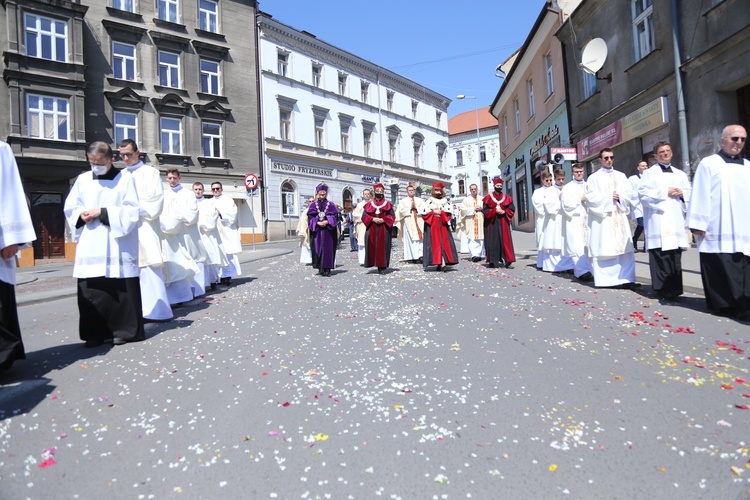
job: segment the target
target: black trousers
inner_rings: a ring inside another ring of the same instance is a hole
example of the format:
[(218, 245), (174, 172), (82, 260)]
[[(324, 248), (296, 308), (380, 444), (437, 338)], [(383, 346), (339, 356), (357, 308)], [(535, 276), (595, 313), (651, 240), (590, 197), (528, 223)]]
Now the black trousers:
[(17, 312), (17, 307), (15, 295), (15, 289), (13, 285), (0, 281), (0, 370), (4, 370), (10, 368), (14, 361), (20, 359), (25, 359), (25, 351), (23, 346)]
[(82, 340), (100, 340), (104, 341), (117, 337), (132, 341), (143, 340), (145, 336), (139, 278), (115, 278), (96, 277), (78, 279), (78, 303), (80, 316), (79, 325), (79, 335)]
[(708, 310), (714, 313), (734, 315), (750, 310), (750, 256), (739, 253), (700, 253), (700, 262), (702, 279)]
[(683, 249), (677, 249), (664, 251), (659, 248), (654, 249), (649, 249), (649, 265), (652, 284), (652, 289), (660, 295), (665, 296), (674, 296), (683, 294), (683, 284), (681, 260)]

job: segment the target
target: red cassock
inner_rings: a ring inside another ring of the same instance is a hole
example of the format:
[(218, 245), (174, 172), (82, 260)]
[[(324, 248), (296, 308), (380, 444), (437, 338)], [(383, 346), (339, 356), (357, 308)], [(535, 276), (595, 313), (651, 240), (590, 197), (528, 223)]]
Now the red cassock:
[(458, 263), (458, 255), (456, 251), (454, 240), (449, 227), (451, 216), (449, 212), (443, 211), (437, 214), (431, 210), (422, 216), (425, 224), (424, 237), (424, 247), (423, 267), (442, 265), (444, 260), (446, 265), (454, 265)]
[[(512, 240), (510, 226), (515, 210), (512, 197), (506, 194), (497, 195), (493, 193), (483, 197), (483, 208), (485, 231), (485, 248), (488, 262), (496, 266), (509, 264), (516, 261)], [(498, 207), (505, 211), (501, 215), (497, 211)]]
[[(388, 201), (380, 201), (374, 200), (369, 202), (365, 205), (362, 220), (366, 227), (365, 240), (365, 262), (364, 267), (368, 268), (372, 267), (385, 268), (389, 267), (392, 242), (392, 235), (391, 230), (395, 220), (395, 211), (393, 205)], [(382, 218), (384, 222), (381, 225), (374, 222), (373, 218)]]

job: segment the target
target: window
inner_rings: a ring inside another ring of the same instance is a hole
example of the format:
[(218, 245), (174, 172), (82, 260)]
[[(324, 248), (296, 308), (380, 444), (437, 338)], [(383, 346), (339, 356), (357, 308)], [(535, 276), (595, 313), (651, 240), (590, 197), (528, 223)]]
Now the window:
[(412, 100), (411, 105), (412, 113), (412, 117), (413, 119), (417, 119), (418, 107), (418, 101), (414, 100)]
[(324, 139), (325, 137), (325, 119), (317, 116), (314, 118), (315, 138), (315, 146), (319, 148), (325, 148), (325, 143)]
[(295, 189), (292, 183), (286, 180), (281, 187), (281, 194), (282, 214), (285, 216), (296, 216), (295, 203)]
[(136, 46), (134, 45), (118, 42), (112, 42), (112, 70), (114, 78), (129, 81), (135, 81), (136, 77)]
[(172, 52), (158, 51), (159, 77), (159, 84), (164, 87), (180, 88), (180, 59), (179, 54), (171, 53)]
[(554, 73), (552, 61), (552, 55), (550, 51), (544, 56), (545, 62), (546, 81), (547, 87), (547, 96), (553, 95), (554, 91)]
[(133, 13), (135, 10), (134, 0), (113, 0), (112, 5), (114, 9), (120, 10)]
[(340, 95), (344, 96), (346, 95), (347, 75), (343, 73), (339, 73), (338, 76), (338, 91)]
[(372, 131), (363, 131), (363, 147), (364, 151), (363, 152), (365, 157), (369, 158), (371, 157), (372, 135)]
[(597, 82), (596, 75), (584, 71), (582, 72), (583, 94), (583, 100), (587, 99), (593, 95), (597, 90)]
[(206, 94), (219, 95), (220, 93), (220, 66), (219, 62), (202, 59), (200, 61), (200, 84), (201, 92)]
[(458, 180), (458, 191), (459, 196), (464, 195), (466, 195), (465, 185), (465, 181), (463, 180)]
[(182, 154), (182, 133), (181, 122), (179, 119), (169, 118), (161, 118), (160, 121), (161, 139), (162, 153), (169, 154)]
[(393, 111), (394, 98), (395, 92), (393, 91), (387, 91), (387, 110), (391, 112)]
[(211, 0), (199, 0), (199, 25), (202, 30), (215, 33), (218, 33), (218, 2)]
[(291, 141), (291, 111), (283, 109), (279, 109), (280, 117), (280, 136), (281, 140), (286, 141)]
[(520, 134), (521, 130), (521, 123), (520, 108), (518, 99), (515, 99), (514, 102), (515, 121), (516, 129), (516, 135)]
[(313, 63), (312, 68), (312, 83), (314, 87), (319, 88), (321, 87), (322, 65), (317, 64)]
[(439, 172), (443, 173), (444, 169), (444, 164), (445, 152), (447, 145), (442, 141), (437, 144), (438, 171)]
[(67, 25), (65, 22), (31, 14), (25, 14), (24, 20), (26, 52), (28, 56), (38, 58), (62, 62), (67, 62)]
[(350, 124), (341, 122), (340, 126), (341, 146), (342, 153), (349, 153), (349, 140)]
[(361, 81), (361, 102), (366, 103), (368, 102), (369, 87), (369, 83), (363, 81), (362, 83)]
[(488, 176), (486, 175), (482, 175), (481, 179), (483, 196), (484, 195), (485, 197), (489, 192), (489, 185)]
[(167, 21), (173, 23), (179, 23), (178, 8), (178, 0), (158, 0), (158, 17), (160, 20)]
[(636, 61), (641, 59), (651, 52), (654, 48), (654, 38), (653, 11), (652, 0), (633, 0), (632, 5), (633, 25), (635, 45), (635, 53)]
[(218, 158), (222, 158), (222, 129), (221, 124), (209, 122), (202, 122), (202, 144), (203, 156), (207, 157)]
[(529, 102), (529, 118), (533, 117), (535, 114), (534, 91), (533, 86), (533, 82), (531, 79), (527, 81), (528, 96)]
[(503, 117), (502, 121), (503, 125), (503, 131), (504, 145), (506, 148), (509, 144), (509, 135), (508, 122), (507, 115), (506, 113)]
[(288, 69), (289, 53), (280, 51), (277, 54), (277, 73), (281, 76), (287, 76)]
[(420, 167), (421, 156), (421, 152), (423, 143), (423, 138), (420, 134), (416, 134), (412, 137), (413, 143), (413, 149), (414, 153), (413, 158), (414, 163), (413, 164), (416, 168)]
[(69, 103), (67, 99), (35, 95), (27, 95), (28, 127), (28, 136), (34, 138), (68, 141), (70, 136), (69, 131)]
[(456, 150), (456, 163), (458, 167), (464, 166), (463, 153), (463, 151), (462, 150), (458, 150), (457, 152)]
[(516, 213), (519, 222), (527, 222), (529, 219), (527, 185), (525, 177), (516, 183), (516, 193), (517, 197), (515, 200)]
[(131, 139), (138, 143), (137, 132), (137, 115), (132, 113), (127, 113), (115, 111), (114, 114), (114, 140), (115, 144), (120, 144), (120, 142), (126, 139)]
[(436, 111), (436, 127), (439, 128), (441, 127), (441, 121), (442, 115), (441, 111), (437, 110)]
[(389, 142), (389, 161), (392, 162), (396, 162), (397, 160), (397, 138), (395, 138), (389, 137), (388, 144)]
[(480, 162), (485, 162), (487, 161), (486, 154), (486, 150), (485, 146), (480, 146), (479, 150), (479, 154)]

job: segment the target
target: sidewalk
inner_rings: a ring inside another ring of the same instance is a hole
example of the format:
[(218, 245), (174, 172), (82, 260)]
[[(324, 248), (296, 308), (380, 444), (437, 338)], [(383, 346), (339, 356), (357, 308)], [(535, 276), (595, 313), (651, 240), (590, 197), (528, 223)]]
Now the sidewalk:
[[(72, 277), (73, 263), (67, 262), (53, 261), (37, 263), (34, 267), (18, 268), (16, 272), (17, 284), (15, 289), (17, 306), (36, 304), (77, 295), (76, 279)], [(253, 251), (253, 245), (243, 245), (243, 251), (239, 258), (241, 264), (251, 263), (259, 260), (291, 253), (298, 247), (298, 239), (271, 242), (256, 243)]]
[[(704, 296), (700, 271), (699, 254), (696, 248), (692, 247), (682, 253), (683, 287), (685, 292)], [(526, 264), (535, 264), (537, 253), (534, 232), (513, 231), (513, 238), (515, 253), (519, 265)], [(639, 252), (635, 254), (636, 258), (636, 276), (637, 282), (650, 285), (651, 281), (648, 260), (648, 253)], [(639, 241), (639, 248), (643, 246), (643, 241)]]

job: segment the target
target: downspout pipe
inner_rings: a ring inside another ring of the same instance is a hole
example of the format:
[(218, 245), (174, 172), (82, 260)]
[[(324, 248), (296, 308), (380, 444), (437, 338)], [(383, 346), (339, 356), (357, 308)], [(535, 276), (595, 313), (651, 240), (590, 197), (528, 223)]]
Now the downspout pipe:
[(684, 94), (681, 76), (681, 54), (679, 42), (679, 28), (677, 0), (671, 0), (672, 34), (675, 72), (675, 79), (677, 102), (677, 112), (679, 136), (680, 148), (680, 157), (683, 171), (690, 177), (690, 158), (686, 112)]

